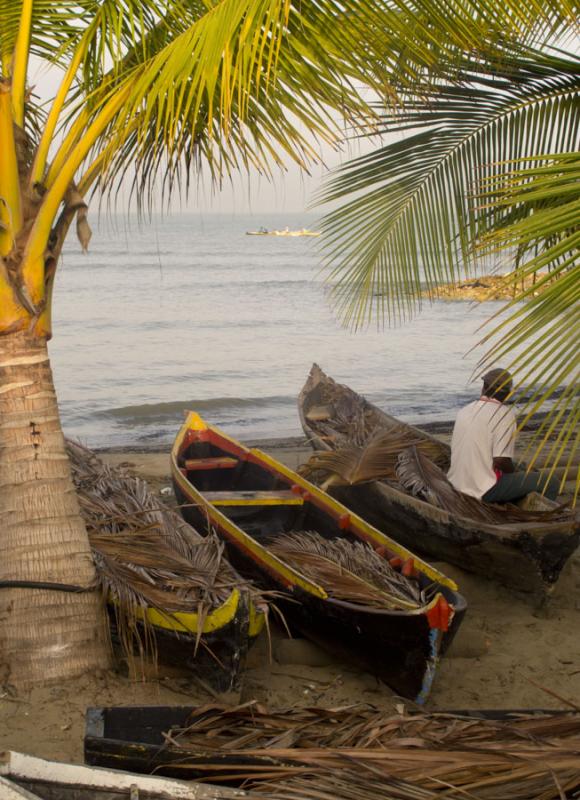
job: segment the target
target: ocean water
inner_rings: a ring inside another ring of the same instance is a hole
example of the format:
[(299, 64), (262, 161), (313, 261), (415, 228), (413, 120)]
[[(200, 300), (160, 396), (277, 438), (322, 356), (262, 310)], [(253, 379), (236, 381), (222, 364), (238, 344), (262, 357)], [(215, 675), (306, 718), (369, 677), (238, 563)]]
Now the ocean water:
[(301, 435), (296, 399), (313, 362), (381, 407), (412, 423), (452, 419), (459, 407), (478, 393), (480, 382), (470, 382), (479, 353), (469, 352), (483, 334), (477, 329), (499, 305), (441, 301), (425, 305), (419, 316), (402, 327), (353, 333), (342, 327), (331, 309), (320, 271), (317, 238), (249, 237), (245, 231), (259, 228), (316, 228), (316, 219), (307, 215), (202, 215), (190, 213), (155, 218), (142, 226), (121, 216), (105, 216), (96, 224), (89, 254), (83, 254), (75, 240), (66, 245), (55, 288), (54, 333), (50, 351), (65, 432), (92, 447), (125, 446), (168, 447), (189, 408), (197, 411), (235, 437), (246, 441)]

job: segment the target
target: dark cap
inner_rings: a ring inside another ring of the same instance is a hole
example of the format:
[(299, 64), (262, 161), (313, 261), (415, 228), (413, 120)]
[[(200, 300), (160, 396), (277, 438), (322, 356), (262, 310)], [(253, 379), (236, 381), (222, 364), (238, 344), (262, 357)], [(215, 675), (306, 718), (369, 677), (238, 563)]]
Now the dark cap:
[(482, 378), (484, 388), (488, 396), (500, 396), (507, 397), (512, 390), (513, 386), (513, 380), (511, 374), (507, 370), (500, 368), (494, 368), (486, 373)]

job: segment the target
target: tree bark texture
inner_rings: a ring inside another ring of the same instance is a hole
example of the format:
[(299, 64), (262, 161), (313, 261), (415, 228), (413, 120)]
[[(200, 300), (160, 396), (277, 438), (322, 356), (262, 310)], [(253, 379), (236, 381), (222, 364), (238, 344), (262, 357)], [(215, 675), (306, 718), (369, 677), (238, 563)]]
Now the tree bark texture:
[[(100, 593), (95, 587), (95, 571), (85, 526), (80, 513), (64, 443), (46, 343), (24, 332), (0, 336), (0, 683), (25, 689), (74, 676), (93, 669), (107, 668), (109, 661), (105, 615)], [(83, 592), (70, 592), (59, 589), (9, 587), (2, 581), (64, 584), (90, 589)]]

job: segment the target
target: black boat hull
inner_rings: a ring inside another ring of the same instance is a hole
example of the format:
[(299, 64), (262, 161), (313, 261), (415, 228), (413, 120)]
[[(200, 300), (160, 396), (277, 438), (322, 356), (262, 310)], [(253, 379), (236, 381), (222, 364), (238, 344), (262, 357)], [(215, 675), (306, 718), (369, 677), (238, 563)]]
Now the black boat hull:
[(331, 491), (334, 496), (373, 525), (405, 546), (433, 559), (455, 565), (467, 571), (482, 575), (517, 592), (531, 593), (541, 596), (551, 591), (567, 561), (577, 548), (580, 540), (580, 531), (571, 534), (569, 525), (549, 524), (544, 531), (539, 523), (519, 526), (503, 526), (512, 529), (501, 534), (477, 523), (465, 524), (445, 513), (433, 515), (430, 509), (420, 510), (413, 504), (407, 503), (405, 496), (394, 496), (395, 492), (377, 482), (357, 486), (337, 487)]
[[(160, 664), (186, 671), (198, 677), (219, 693), (233, 691), (238, 688), (249, 648), (263, 626), (262, 622), (252, 619), (248, 599), (244, 593), (240, 593), (237, 605), (232, 615), (228, 614), (229, 619), (212, 631), (206, 631), (199, 639), (195, 632), (190, 633), (152, 625), (155, 641), (155, 649), (152, 654)], [(119, 639), (115, 610), (108, 605), (108, 613), (113, 643), (118, 643)], [(151, 631), (147, 631), (141, 622), (136, 624), (135, 638), (141, 642), (146, 641), (151, 635)], [(136, 642), (134, 670), (139, 671), (139, 654), (142, 649)]]
[[(185, 727), (194, 720), (200, 709), (190, 706), (137, 706), (133, 707), (99, 707), (87, 709), (84, 744), (84, 755), (86, 764), (140, 773), (161, 775), (189, 780), (204, 779), (212, 781), (219, 780), (220, 784), (239, 785), (239, 781), (228, 777), (240, 772), (240, 767), (263, 766), (282, 762), (262, 756), (252, 756), (250, 749), (246, 757), (215, 753), (210, 756), (189, 754), (184, 764), (184, 752), (167, 745), (164, 735), (172, 728)], [(559, 715), (571, 712), (536, 709), (510, 709), (492, 710), (479, 709), (441, 712), (465, 718), (507, 721), (522, 715)]]

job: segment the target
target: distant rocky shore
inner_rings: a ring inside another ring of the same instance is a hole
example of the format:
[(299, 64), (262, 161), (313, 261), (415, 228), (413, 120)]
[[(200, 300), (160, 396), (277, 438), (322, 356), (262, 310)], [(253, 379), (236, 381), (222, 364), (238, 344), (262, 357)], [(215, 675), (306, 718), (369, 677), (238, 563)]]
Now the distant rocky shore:
[[(462, 300), (468, 300), (480, 302), (492, 300), (510, 300), (515, 294), (536, 284), (543, 275), (531, 276), (525, 280), (509, 281), (509, 275), (488, 275), (459, 282), (447, 284), (437, 288), (436, 295), (439, 299)], [(544, 290), (545, 284), (534, 292), (535, 297)]]

